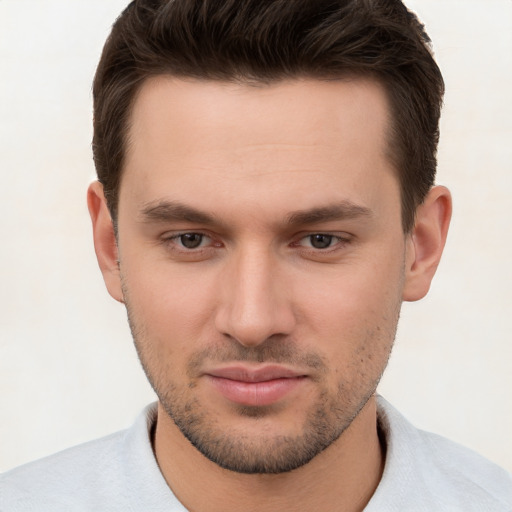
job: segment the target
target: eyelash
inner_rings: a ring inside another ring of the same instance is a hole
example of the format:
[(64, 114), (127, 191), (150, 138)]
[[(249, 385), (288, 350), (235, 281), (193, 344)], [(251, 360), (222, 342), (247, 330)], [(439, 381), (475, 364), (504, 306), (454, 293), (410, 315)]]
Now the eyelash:
[(309, 239), (311, 243), (313, 237), (326, 237), (331, 239), (335, 243), (325, 248), (306, 247), (305, 250), (312, 252), (316, 254), (320, 253), (325, 254), (338, 250), (346, 246), (352, 242), (352, 237), (347, 234), (339, 234), (320, 232), (315, 233), (311, 233), (301, 237), (297, 242), (293, 242), (291, 245), (295, 247), (301, 247), (301, 242)]
[[(302, 235), (299, 239), (291, 243), (290, 247), (297, 248), (303, 252), (317, 254), (329, 254), (338, 250), (342, 249), (348, 245), (353, 241), (353, 237), (347, 233), (339, 234), (327, 232), (315, 232)], [(163, 244), (175, 251), (184, 254), (194, 255), (198, 256), (209, 250), (224, 246), (219, 242), (214, 242), (212, 236), (206, 233), (198, 231), (185, 231), (162, 237)], [(213, 243), (206, 246), (200, 245), (196, 248), (187, 248), (179, 245), (179, 239), (187, 235), (195, 235), (201, 237), (200, 244), (204, 244), (204, 238), (211, 239)], [(324, 236), (332, 239), (335, 243), (325, 248), (304, 247), (301, 243), (306, 240), (310, 240), (316, 236)]]
[[(178, 245), (180, 238), (187, 235), (194, 235), (202, 237), (200, 244), (202, 244), (205, 238), (213, 239), (212, 237), (206, 233), (193, 231), (186, 231), (167, 236), (163, 236), (162, 240), (165, 245)], [(209, 248), (211, 247), (204, 247), (201, 245), (197, 248), (189, 249), (185, 247), (179, 247), (175, 250), (186, 253), (197, 253)], [(223, 245), (219, 243), (214, 243), (213, 245), (219, 247)]]

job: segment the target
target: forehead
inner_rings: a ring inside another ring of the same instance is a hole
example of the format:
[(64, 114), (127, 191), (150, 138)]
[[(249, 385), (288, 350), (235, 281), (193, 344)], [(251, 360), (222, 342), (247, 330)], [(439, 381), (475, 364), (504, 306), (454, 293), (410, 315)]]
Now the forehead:
[[(367, 138), (383, 145), (387, 129), (389, 107), (384, 89), (377, 81), (360, 78), (350, 78), (325, 81), (310, 79), (278, 81), (267, 84), (253, 84), (198, 80), (187, 80), (166, 76), (158, 76), (145, 81), (135, 98), (130, 125), (130, 140), (136, 144), (149, 142), (144, 134), (158, 130), (164, 139), (172, 129), (173, 141), (190, 143), (199, 137), (206, 150), (208, 142), (217, 145), (230, 144), (234, 150), (245, 139), (254, 144), (265, 143), (280, 144), (332, 144), (337, 146), (341, 141), (360, 136), (359, 127), (366, 132)], [(152, 141), (158, 143), (152, 132)], [(175, 150), (181, 149), (177, 144)]]
[(157, 200), (159, 196), (186, 194), (189, 201), (213, 204), (243, 204), (271, 199), (287, 208), (294, 201), (321, 202), (322, 198), (331, 202), (342, 200), (363, 203), (378, 192), (383, 179), (396, 181), (395, 174), (386, 156), (389, 109), (384, 89), (374, 81), (359, 79), (348, 79), (332, 81), (308, 80), (292, 80), (263, 85), (253, 85), (157, 77), (147, 81), (139, 92), (132, 111), (128, 145), (120, 197), (120, 208), (124, 199), (141, 204)]

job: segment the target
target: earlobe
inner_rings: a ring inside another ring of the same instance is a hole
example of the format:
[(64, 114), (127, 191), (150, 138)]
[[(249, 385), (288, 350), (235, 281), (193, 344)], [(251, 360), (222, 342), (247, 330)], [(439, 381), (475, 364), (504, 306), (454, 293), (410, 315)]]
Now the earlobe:
[(429, 192), (423, 203), (417, 208), (415, 224), (406, 241), (406, 254), (405, 283), (403, 293), (403, 301), (415, 301), (424, 297), (427, 293), (439, 263), (445, 245), (452, 212), (452, 202), (449, 190), (441, 186), (435, 186)]
[(118, 260), (118, 251), (113, 222), (105, 198), (102, 184), (95, 180), (89, 187), (87, 195), (87, 201), (93, 229), (94, 246), (99, 266), (109, 293), (116, 300), (124, 303), (122, 290)]

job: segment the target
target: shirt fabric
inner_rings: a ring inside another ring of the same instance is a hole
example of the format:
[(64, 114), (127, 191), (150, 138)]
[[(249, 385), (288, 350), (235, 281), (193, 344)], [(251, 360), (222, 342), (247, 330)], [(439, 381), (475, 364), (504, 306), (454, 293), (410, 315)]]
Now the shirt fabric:
[[(151, 434), (156, 418), (156, 404), (152, 404), (143, 411), (131, 428), (19, 467), (0, 476), (0, 512), (185, 512), (186, 510), (174, 495), (161, 474), (152, 449)], [(384, 472), (380, 483), (364, 512), (453, 512), (512, 512), (512, 475), (473, 452), (442, 437), (416, 429), (401, 414), (382, 398), (378, 396), (378, 419), (380, 429), (386, 444), (386, 458)]]

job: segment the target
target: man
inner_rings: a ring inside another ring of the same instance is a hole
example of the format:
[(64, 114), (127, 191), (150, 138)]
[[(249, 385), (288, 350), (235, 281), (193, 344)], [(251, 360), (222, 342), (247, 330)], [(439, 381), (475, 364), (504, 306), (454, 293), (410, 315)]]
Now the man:
[(109, 294), (125, 304), (139, 358), (160, 401), (147, 409), (131, 429), (9, 472), (1, 479), (1, 510), (206, 510), (368, 510), (512, 510), (512, 479), (504, 471), (456, 444), (415, 429), (375, 392), (393, 344), (401, 302), (421, 299), (428, 291), (446, 240), (451, 211), (450, 193), (434, 183), (438, 126), (444, 84), (420, 23), (399, 1), (140, 0), (132, 3), (118, 19), (104, 49), (94, 83), (94, 155), (99, 180), (90, 186), (88, 195), (96, 252)]

